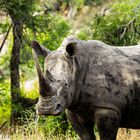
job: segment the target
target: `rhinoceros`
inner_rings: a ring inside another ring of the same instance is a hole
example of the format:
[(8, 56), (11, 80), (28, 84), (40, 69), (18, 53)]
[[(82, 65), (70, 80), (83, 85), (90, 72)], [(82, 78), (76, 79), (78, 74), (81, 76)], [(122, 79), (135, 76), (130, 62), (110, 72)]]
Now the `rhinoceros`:
[[(66, 109), (67, 109), (67, 115), (74, 129), (79, 136), (81, 140), (94, 140), (96, 139), (93, 128), (96, 123), (100, 136), (100, 140), (115, 140), (117, 134), (118, 128), (125, 128), (140, 129), (140, 45), (128, 47), (116, 47), (108, 45), (100, 41), (94, 40), (80, 40), (72, 36), (70, 36), (65, 38), (60, 47), (56, 51), (51, 51), (41, 45), (36, 41), (32, 41), (31, 45), (36, 66), (39, 80), (39, 91), (40, 95), (39, 100), (36, 106), (36, 111), (38, 115), (58, 115)], [(38, 55), (44, 56), (44, 72), (42, 72), (38, 59)]]

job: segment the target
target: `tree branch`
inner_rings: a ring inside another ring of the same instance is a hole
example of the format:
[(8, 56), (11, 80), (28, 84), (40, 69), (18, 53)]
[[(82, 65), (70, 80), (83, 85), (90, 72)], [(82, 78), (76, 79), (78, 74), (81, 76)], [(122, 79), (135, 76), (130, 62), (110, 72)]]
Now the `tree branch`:
[(134, 28), (134, 26), (133, 25), (136, 19), (135, 17), (125, 25), (123, 25), (124, 27), (123, 33), (121, 34), (120, 38), (121, 40), (124, 36), (127, 30), (130, 26)]
[(4, 38), (4, 39), (0, 47), (0, 53), (2, 49), (8, 36), (12, 26), (12, 22), (11, 25), (10, 25), (5, 37)]
[(0, 130), (1, 130), (8, 121), (6, 121), (0, 126)]

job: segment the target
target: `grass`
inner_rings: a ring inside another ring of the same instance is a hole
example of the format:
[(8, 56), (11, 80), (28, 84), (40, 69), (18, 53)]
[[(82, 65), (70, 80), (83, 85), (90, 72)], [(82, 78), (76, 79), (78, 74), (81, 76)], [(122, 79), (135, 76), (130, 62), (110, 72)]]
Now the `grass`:
[(34, 130), (30, 131), (22, 128), (23, 127), (18, 127), (14, 133), (12, 131), (11, 133), (11, 128), (6, 131), (6, 133), (0, 134), (0, 140), (76, 140), (79, 138), (77, 137), (73, 137), (68, 133), (70, 132), (66, 133), (66, 135), (59, 134), (55, 136), (54, 136), (48, 133), (49, 134), (45, 134), (40, 130), (41, 129), (37, 127), (35, 128), (34, 126)]
[(117, 137), (117, 140), (140, 140), (140, 130), (128, 130), (128, 131), (127, 133), (126, 129), (121, 129), (123, 128), (119, 129)]
[[(13, 134), (12, 130), (13, 130), (12, 128), (8, 128), (3, 134), (4, 135), (0, 134), (0, 140), (79, 140), (78, 136), (72, 137), (70, 133), (68, 131), (65, 135), (59, 134), (55, 136), (52, 135), (48, 133), (49, 134), (44, 134), (38, 126), (33, 126), (35, 127), (30, 130), (29, 128), (26, 128), (22, 126), (18, 127), (17, 127), (15, 132)], [(121, 129), (123, 128), (119, 129), (117, 137), (117, 140), (140, 140), (140, 130), (130, 130), (129, 128), (128, 132), (126, 129)], [(99, 140), (99, 136), (97, 134), (97, 140)]]

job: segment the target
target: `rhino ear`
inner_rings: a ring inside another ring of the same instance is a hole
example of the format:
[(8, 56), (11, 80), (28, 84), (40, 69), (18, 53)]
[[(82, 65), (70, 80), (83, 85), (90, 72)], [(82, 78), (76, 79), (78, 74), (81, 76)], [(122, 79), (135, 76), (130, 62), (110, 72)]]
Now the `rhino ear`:
[(68, 44), (67, 43), (66, 50), (67, 54), (71, 57), (72, 57), (76, 56), (77, 52), (77, 47), (76, 46), (77, 42), (73, 42)]
[(33, 48), (37, 55), (41, 55), (45, 57), (51, 52), (51, 51), (38, 43), (37, 41), (33, 40), (31, 43), (32, 48)]

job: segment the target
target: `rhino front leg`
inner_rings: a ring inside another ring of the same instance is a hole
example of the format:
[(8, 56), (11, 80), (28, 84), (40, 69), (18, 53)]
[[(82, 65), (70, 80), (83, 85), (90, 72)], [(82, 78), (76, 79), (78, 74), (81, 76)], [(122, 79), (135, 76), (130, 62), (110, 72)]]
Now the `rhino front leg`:
[(119, 127), (120, 119), (120, 115), (115, 111), (107, 109), (97, 109), (95, 113), (95, 121), (97, 125), (100, 136), (100, 140), (116, 140), (117, 132)]
[(68, 118), (70, 121), (74, 129), (79, 136), (81, 140), (95, 140), (95, 136), (93, 131), (93, 127), (94, 125), (92, 121), (88, 120), (87, 120), (83, 117), (73, 112), (69, 111), (68, 112)]

